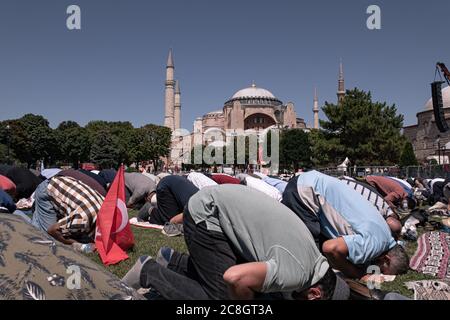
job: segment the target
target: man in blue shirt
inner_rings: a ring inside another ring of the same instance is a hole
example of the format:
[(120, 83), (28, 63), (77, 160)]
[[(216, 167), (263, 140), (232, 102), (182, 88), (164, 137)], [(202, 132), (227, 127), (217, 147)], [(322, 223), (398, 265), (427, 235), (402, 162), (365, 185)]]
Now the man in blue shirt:
[(288, 183), (282, 180), (270, 177), (267, 176), (267, 177), (262, 178), (263, 181), (279, 190), (282, 194), (284, 192), (286, 187)]
[(397, 245), (386, 222), (373, 205), (352, 188), (344, 184), (337, 179), (316, 171), (311, 171), (294, 178), (289, 183), (283, 195), (283, 203), (296, 213), (305, 223), (313, 235), (318, 244), (320, 235), (327, 239), (322, 246), (322, 251), (333, 267), (341, 271), (349, 277), (360, 278), (366, 273), (365, 267), (369, 264), (375, 264), (379, 266), (383, 274), (400, 274), (406, 272), (409, 266), (409, 259), (402, 247)]

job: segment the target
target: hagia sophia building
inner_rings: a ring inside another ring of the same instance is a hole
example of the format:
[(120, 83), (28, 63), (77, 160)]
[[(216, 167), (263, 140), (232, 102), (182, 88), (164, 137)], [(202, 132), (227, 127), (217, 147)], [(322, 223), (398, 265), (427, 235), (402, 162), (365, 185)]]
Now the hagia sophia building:
[[(213, 111), (197, 118), (194, 123), (194, 130), (190, 134), (190, 146), (201, 144), (208, 145), (211, 141), (209, 132), (245, 132), (249, 130), (259, 133), (271, 127), (284, 128), (300, 128), (306, 130), (312, 129), (306, 125), (303, 118), (297, 116), (294, 103), (290, 102), (284, 103), (268, 90), (259, 87), (254, 83), (250, 86), (237, 91), (225, 102), (221, 110)], [(175, 132), (180, 129), (181, 111), (181, 94), (179, 81), (175, 80), (175, 69), (172, 49), (168, 55), (166, 70), (165, 93), (165, 112), (164, 125)], [(169, 166), (181, 166), (183, 154), (181, 143), (181, 139), (173, 138)], [(342, 64), (341, 62), (338, 83), (338, 101), (342, 100), (345, 95), (344, 81)], [(319, 110), (318, 99), (316, 90), (313, 103), (314, 123), (312, 128), (319, 129)], [(188, 149), (184, 145), (184, 152)]]
[[(259, 133), (271, 127), (284, 128), (300, 128), (304, 130), (319, 129), (319, 108), (317, 90), (314, 95), (313, 110), (313, 125), (309, 126), (297, 115), (294, 103), (290, 102), (284, 103), (268, 90), (257, 86), (254, 82), (248, 87), (237, 91), (224, 103), (222, 109), (210, 112), (195, 119), (193, 129), (189, 134), (189, 147), (199, 144), (207, 145), (212, 142), (210, 132), (251, 131)], [(432, 101), (430, 98), (421, 111), (417, 113), (417, 124), (410, 125), (403, 127), (403, 134), (412, 143), (418, 162), (426, 162), (432, 158), (436, 159), (438, 154), (442, 155), (448, 155), (450, 151), (450, 132), (440, 133), (435, 124)], [(165, 93), (165, 116), (164, 125), (174, 132), (180, 129), (181, 111), (181, 95), (179, 82), (175, 80), (175, 69), (172, 49), (168, 55), (166, 70)], [(188, 149), (184, 145), (184, 152), (181, 143), (181, 139), (173, 139), (169, 166), (181, 165), (183, 154)], [(345, 88), (342, 62), (340, 62), (337, 97), (339, 104), (345, 96)], [(446, 120), (450, 119), (450, 86), (442, 90), (443, 103)], [(437, 151), (439, 145), (442, 151)]]

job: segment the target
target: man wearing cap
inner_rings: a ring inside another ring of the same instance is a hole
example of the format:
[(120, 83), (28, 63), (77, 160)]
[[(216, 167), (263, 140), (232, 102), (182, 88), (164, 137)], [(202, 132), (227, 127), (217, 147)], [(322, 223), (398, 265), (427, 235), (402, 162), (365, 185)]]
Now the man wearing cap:
[(338, 179), (315, 171), (311, 171), (292, 178), (283, 194), (283, 203), (293, 211), (303, 220), (332, 266), (341, 271), (347, 276), (353, 278), (362, 278), (366, 273), (368, 265), (378, 265), (382, 273), (388, 275), (404, 274), (409, 268), (409, 259), (403, 248), (396, 243), (387, 224), (374, 205), (351, 187), (343, 183)]
[(311, 235), (304, 224), (291, 210), (260, 192), (241, 185), (224, 184), (219, 186), (204, 188), (191, 197), (184, 211), (184, 236), (190, 255), (175, 252), (167, 247), (161, 249), (156, 261), (149, 257), (141, 257), (122, 280), (134, 288), (153, 288), (166, 299), (243, 299), (266, 298), (270, 295), (282, 296), (287, 299), (348, 299), (349, 289), (343, 280), (337, 277), (317, 248)]

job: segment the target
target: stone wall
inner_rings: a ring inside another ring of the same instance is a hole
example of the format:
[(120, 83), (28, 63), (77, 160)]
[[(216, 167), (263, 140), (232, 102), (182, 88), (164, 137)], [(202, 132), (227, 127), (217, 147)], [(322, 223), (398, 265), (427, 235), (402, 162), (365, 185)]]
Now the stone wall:
[[(450, 140), (450, 132), (445, 133), (441, 133), (436, 126), (434, 118), (434, 114), (432, 110), (427, 110), (417, 114), (418, 123), (415, 125), (405, 127), (403, 132), (405, 136), (412, 144), (417, 158), (419, 162), (426, 162), (426, 157), (434, 155), (438, 155), (438, 143), (437, 145), (438, 134), (440, 137), (440, 144), (442, 149)], [(450, 108), (445, 108), (445, 117), (448, 121), (450, 118)]]

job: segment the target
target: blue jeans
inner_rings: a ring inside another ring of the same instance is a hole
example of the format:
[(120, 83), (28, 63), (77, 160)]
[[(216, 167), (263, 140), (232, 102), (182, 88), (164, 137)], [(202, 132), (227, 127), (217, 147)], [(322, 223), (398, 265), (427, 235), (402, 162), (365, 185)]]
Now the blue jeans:
[(47, 232), (50, 226), (51, 226), (57, 222), (57, 212), (54, 208), (50, 200), (47, 189), (49, 181), (47, 180), (39, 185), (36, 190), (35, 195), (34, 209), (31, 224), (42, 231)]
[(12, 214), (19, 216), (23, 218), (26, 222), (31, 224), (31, 219), (27, 213), (27, 212), (21, 210), (17, 210)]

